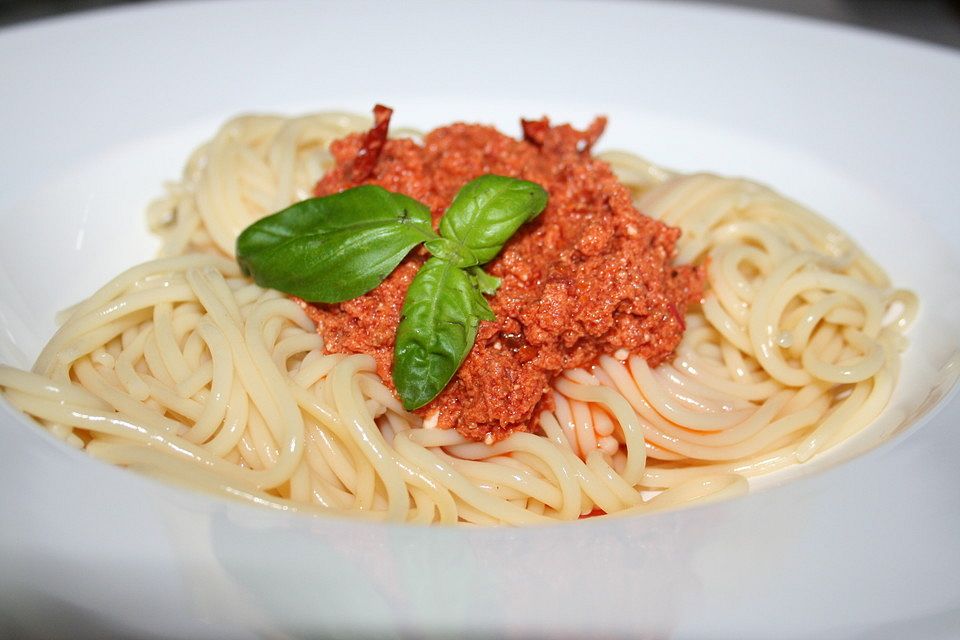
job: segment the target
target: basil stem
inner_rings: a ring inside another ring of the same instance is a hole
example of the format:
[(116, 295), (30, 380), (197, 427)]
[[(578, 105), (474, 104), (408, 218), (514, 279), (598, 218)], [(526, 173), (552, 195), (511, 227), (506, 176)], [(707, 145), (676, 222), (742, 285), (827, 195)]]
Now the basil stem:
[(389, 275), (414, 246), (438, 238), (432, 228), (430, 210), (416, 200), (373, 185), (364, 185), (331, 196), (308, 199), (256, 222), (242, 232), (237, 241), (237, 259), (244, 272), (252, 276), (258, 284), (298, 296), (306, 300), (331, 303), (353, 299), (373, 289)]
[(432, 255), (443, 259), (455, 264), (458, 268), (466, 268), (478, 265), (478, 260), (471, 250), (456, 241), (444, 237), (440, 237), (426, 242), (425, 246)]
[(493, 259), (518, 228), (541, 213), (547, 204), (547, 193), (542, 187), (532, 182), (488, 174), (471, 181), (460, 190), (440, 222), (439, 230), (442, 237), (457, 241), (472, 252), (481, 265)]
[(465, 270), (444, 259), (433, 257), (425, 262), (414, 278), (407, 292), (396, 334), (392, 377), (404, 407), (409, 410), (419, 408), (429, 402), (439, 394), (457, 371), (473, 346), (480, 320), (495, 320), (494, 314), (476, 286), (475, 278)]

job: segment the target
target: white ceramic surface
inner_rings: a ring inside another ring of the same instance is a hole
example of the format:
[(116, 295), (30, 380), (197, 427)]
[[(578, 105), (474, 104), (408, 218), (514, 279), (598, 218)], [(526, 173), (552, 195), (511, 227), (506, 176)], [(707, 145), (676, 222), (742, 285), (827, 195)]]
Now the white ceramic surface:
[(516, 132), (516, 117), (544, 114), (584, 125), (595, 112), (611, 116), (603, 147), (628, 147), (671, 167), (753, 176), (822, 212), (853, 233), (901, 284), (918, 290), (925, 303), (904, 361), (903, 384), (879, 423), (843, 449), (796, 471), (771, 478), (760, 491), (725, 503), (646, 517), (521, 530), (429, 529), (311, 518), (228, 503), (160, 484), (96, 462), (55, 442), (2, 403), (0, 409), (0, 637), (246, 637), (435, 636), (710, 638), (960, 638), (960, 401), (950, 390), (960, 368), (960, 55), (954, 51), (807, 21), (691, 4), (595, 1), (482, 3), (176, 3), (88, 14), (0, 31), (0, 119), (3, 190), (0, 194), (0, 360), (27, 366), (53, 330), (53, 314), (125, 267), (150, 257), (157, 246), (144, 229), (143, 207), (180, 168), (190, 149), (236, 111), (368, 110), (377, 100), (395, 107), (397, 122), (427, 128), (455, 119), (486, 121)]

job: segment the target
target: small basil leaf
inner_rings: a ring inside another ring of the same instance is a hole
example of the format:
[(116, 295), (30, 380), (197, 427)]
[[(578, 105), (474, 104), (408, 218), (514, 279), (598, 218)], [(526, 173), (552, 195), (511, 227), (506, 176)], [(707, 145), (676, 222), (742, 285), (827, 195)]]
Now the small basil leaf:
[(472, 251), (481, 265), (494, 258), (506, 242), (522, 224), (536, 217), (545, 208), (548, 195), (542, 187), (532, 182), (488, 174), (469, 182), (461, 189), (440, 221), (439, 229), (441, 236), (457, 241)]
[(473, 346), (480, 319), (495, 319), (488, 303), (478, 291), (470, 274), (454, 264), (433, 256), (425, 262), (414, 278), (407, 292), (396, 334), (392, 376), (404, 407), (410, 411), (428, 403), (440, 393), (454, 375)]
[(472, 267), (469, 272), (474, 276), (478, 288), (481, 293), (492, 296), (497, 292), (501, 283), (500, 279), (489, 274), (479, 267)]
[[(492, 321), (496, 321), (496, 316), (488, 302), (477, 288), (475, 283), (473, 283), (473, 290), (476, 295), (475, 306), (475, 312), (480, 320)], [(470, 346), (472, 349), (472, 340)]]
[(425, 243), (426, 247), (431, 254), (437, 257), (453, 263), (460, 268), (465, 268), (477, 265), (478, 261), (472, 251), (456, 241), (447, 238), (439, 237)]
[(365, 185), (324, 197), (308, 199), (256, 222), (242, 232), (237, 241), (237, 259), (244, 272), (252, 276), (258, 284), (298, 296), (306, 300), (333, 303), (355, 298), (373, 289), (388, 276), (415, 245), (437, 237), (432, 228), (430, 209), (413, 199), (373, 185)]

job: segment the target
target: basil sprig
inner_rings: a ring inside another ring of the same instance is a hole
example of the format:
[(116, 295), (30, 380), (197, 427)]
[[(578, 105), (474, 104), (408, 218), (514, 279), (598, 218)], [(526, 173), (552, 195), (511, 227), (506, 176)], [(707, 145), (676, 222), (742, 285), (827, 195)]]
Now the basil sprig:
[(289, 293), (309, 301), (335, 303), (358, 297), (378, 286), (416, 245), (423, 243), (432, 255), (419, 270), (408, 288), (395, 341), (392, 378), (405, 408), (412, 410), (427, 404), (442, 391), (473, 347), (480, 321), (496, 319), (484, 295), (493, 295), (501, 283), (479, 266), (493, 259), (519, 227), (539, 215), (546, 206), (547, 192), (536, 183), (488, 174), (465, 184), (441, 219), (438, 234), (432, 228), (429, 208), (413, 199), (369, 184), (329, 196), (309, 199), (253, 223), (238, 236), (236, 251), (239, 266), (260, 285)]

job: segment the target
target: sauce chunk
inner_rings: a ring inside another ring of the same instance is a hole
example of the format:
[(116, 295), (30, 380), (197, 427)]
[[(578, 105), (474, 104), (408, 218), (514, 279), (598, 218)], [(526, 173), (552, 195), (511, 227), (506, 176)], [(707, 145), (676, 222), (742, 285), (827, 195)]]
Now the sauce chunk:
[[(653, 367), (671, 356), (683, 333), (683, 311), (702, 296), (703, 268), (671, 265), (679, 231), (641, 214), (633, 206), (628, 189), (619, 183), (608, 164), (591, 156), (590, 148), (602, 131), (605, 120), (597, 119), (584, 133), (567, 125), (553, 126), (545, 119), (523, 122), (525, 137), (518, 141), (488, 126), (455, 124), (429, 132), (420, 144), (408, 139), (386, 140), (371, 171), (356, 183), (355, 160), (368, 154), (365, 134), (351, 135), (330, 145), (337, 164), (316, 184), (316, 195), (328, 195), (362, 184), (376, 184), (419, 200), (431, 208), (435, 225), (462, 185), (482, 175), (492, 173), (537, 182), (549, 192), (548, 206), (538, 218), (523, 226), (485, 270), (502, 279), (501, 287), (490, 301), (497, 320), (481, 323), (474, 347), (446, 389), (417, 413), (436, 418), (439, 428), (454, 428), (472, 439), (499, 440), (516, 430), (535, 430), (539, 411), (551, 406), (550, 384), (563, 370), (589, 365), (600, 355), (625, 350), (643, 357)], [(422, 248), (414, 251), (378, 288), (354, 300), (336, 304), (307, 304), (330, 352), (364, 353), (374, 356), (380, 376), (390, 385), (394, 337), (407, 287), (427, 255)]]

